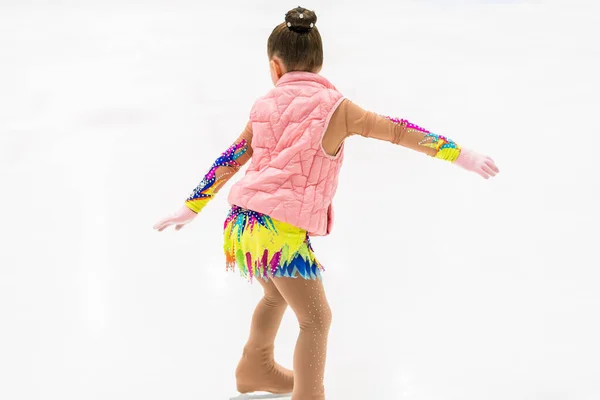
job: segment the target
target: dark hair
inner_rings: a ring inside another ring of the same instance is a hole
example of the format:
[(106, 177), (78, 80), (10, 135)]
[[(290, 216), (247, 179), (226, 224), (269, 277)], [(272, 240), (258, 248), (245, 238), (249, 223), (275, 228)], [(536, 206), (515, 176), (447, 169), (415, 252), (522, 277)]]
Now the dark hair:
[(323, 48), (321, 36), (316, 26), (317, 16), (313, 11), (298, 7), (288, 12), (285, 17), (285, 21), (276, 27), (271, 34), (268, 40), (268, 54), (269, 58), (277, 56), (282, 60), (289, 72), (294, 71), (307, 71), (311, 72), (322, 66), (323, 62)]

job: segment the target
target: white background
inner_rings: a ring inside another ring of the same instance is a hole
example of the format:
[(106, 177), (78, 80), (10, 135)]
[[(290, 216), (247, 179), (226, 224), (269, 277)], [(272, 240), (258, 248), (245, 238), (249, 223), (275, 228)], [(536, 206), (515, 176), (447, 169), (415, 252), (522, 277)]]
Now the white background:
[[(598, 135), (600, 48), (600, 10), (597, 3), (567, 2), (316, 1), (300, 4), (316, 11), (326, 50), (323, 74), (354, 102), (379, 113), (407, 119), (494, 158), (502, 172), (490, 182), (446, 163), (386, 143), (357, 138), (349, 141), (336, 202), (337, 222), (332, 236), (312, 242), (325, 268), (325, 284), (334, 315), (326, 375), (327, 399), (494, 400), (597, 400), (600, 396), (600, 263), (597, 251), (599, 218)], [(13, 1), (0, 1), (0, 305), (0, 400), (191, 399), (221, 400), (235, 394), (234, 370), (247, 336), (251, 314), (262, 290), (224, 269), (221, 230), (227, 212), (226, 189), (193, 223), (180, 232), (157, 233), (150, 228), (159, 219), (177, 210), (216, 158), (241, 133), (253, 101), (271, 88), (266, 57), (267, 36), (297, 2), (267, 0), (206, 2), (200, 1)], [(297, 331), (294, 315), (288, 310), (276, 344), (278, 361), (290, 368)]]

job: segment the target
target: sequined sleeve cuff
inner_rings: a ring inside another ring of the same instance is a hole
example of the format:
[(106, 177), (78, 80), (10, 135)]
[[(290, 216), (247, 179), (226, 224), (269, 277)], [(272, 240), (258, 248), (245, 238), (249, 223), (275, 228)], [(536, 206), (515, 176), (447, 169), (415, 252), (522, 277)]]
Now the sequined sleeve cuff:
[(447, 137), (435, 134), (419, 126), (412, 123), (405, 119), (399, 119), (391, 117), (384, 117), (394, 123), (401, 126), (399, 137), (398, 141), (416, 141), (418, 145), (432, 149), (436, 152), (433, 157), (451, 162), (457, 161), (456, 160), (460, 154), (461, 148), (453, 141)]

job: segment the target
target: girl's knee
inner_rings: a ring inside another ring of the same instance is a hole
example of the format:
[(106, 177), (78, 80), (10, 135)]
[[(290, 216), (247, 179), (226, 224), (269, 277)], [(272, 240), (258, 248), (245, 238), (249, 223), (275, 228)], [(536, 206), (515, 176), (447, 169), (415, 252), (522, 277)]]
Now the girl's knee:
[(320, 306), (321, 311), (322, 312), (318, 313), (321, 319), (327, 326), (328, 328), (331, 324), (332, 320), (332, 312), (330, 306), (327, 304), (323, 304), (325, 305)]
[(263, 298), (263, 300), (264, 304), (270, 307), (283, 307), (287, 305), (286, 301), (285, 300), (279, 292), (270, 292), (265, 291)]
[(328, 304), (322, 304), (312, 305), (309, 309), (308, 313), (298, 317), (299, 324), (301, 330), (325, 332), (329, 332), (328, 331), (331, 325), (332, 319), (332, 313), (331, 309)]

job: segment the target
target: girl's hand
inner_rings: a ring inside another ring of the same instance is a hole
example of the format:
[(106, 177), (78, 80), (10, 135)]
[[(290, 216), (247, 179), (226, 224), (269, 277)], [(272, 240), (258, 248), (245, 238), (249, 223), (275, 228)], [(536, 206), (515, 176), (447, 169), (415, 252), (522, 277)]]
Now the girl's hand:
[(476, 173), (486, 179), (496, 176), (496, 174), (500, 172), (498, 168), (490, 157), (482, 155), (471, 150), (462, 148), (459, 156), (454, 163), (465, 169)]
[(163, 219), (156, 224), (152, 227), (160, 232), (172, 225), (176, 225), (174, 229), (179, 230), (185, 225), (192, 221), (197, 215), (194, 211), (190, 210), (185, 204), (181, 209), (171, 216)]

